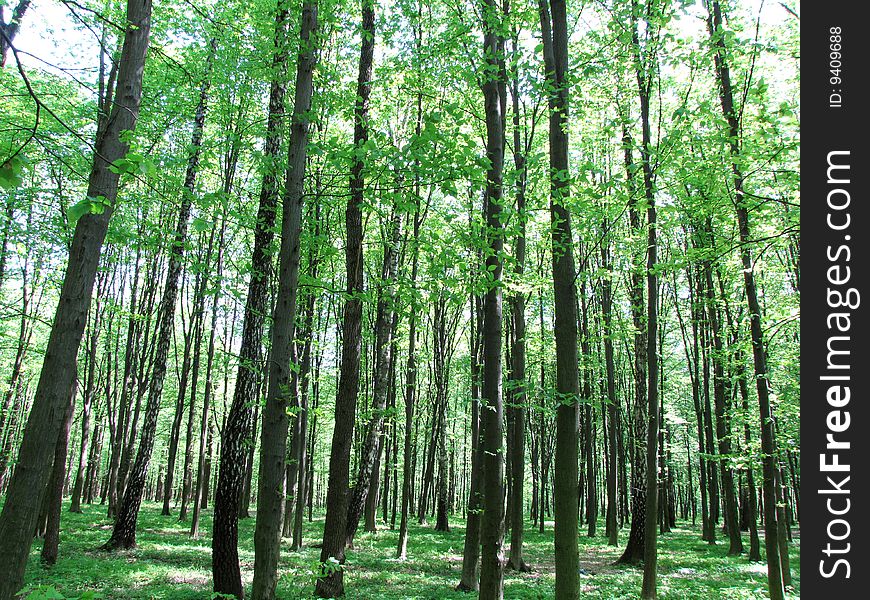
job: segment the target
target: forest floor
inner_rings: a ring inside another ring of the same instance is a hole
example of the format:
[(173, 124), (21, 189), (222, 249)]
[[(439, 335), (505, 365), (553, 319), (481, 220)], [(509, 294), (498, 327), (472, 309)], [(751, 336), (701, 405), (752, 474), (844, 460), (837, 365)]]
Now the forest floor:
[[(29, 598), (71, 598), (203, 600), (211, 597), (210, 551), (211, 510), (204, 512), (199, 540), (188, 537), (189, 523), (177, 523), (177, 516), (161, 517), (159, 504), (145, 502), (140, 513), (136, 550), (112, 553), (96, 550), (112, 532), (103, 506), (83, 506), (84, 514), (62, 513), (60, 556), (56, 565), (48, 569), (39, 564), (40, 539), (34, 543), (26, 575), (26, 591), (39, 590)], [(439, 533), (413, 522), (409, 532), (408, 559), (400, 562), (394, 558), (398, 530), (383, 529), (376, 533), (358, 533), (355, 550), (349, 550), (345, 576), (346, 600), (461, 600), (471, 600), (474, 596), (454, 591), (461, 569), (464, 523), (457, 518), (450, 533)], [(659, 597), (667, 600), (765, 599), (766, 569), (765, 563), (749, 563), (745, 557), (727, 557), (727, 542), (709, 546), (688, 523), (680, 522), (675, 530), (659, 537)], [(601, 600), (637, 599), (640, 587), (641, 570), (613, 565), (623, 547), (608, 547), (601, 525), (598, 537), (580, 539), (582, 598)], [(507, 572), (505, 580), (505, 599), (553, 599), (552, 523), (548, 523), (544, 535), (528, 526), (525, 538), (526, 561), (533, 567), (530, 573)], [(299, 552), (282, 551), (278, 598), (292, 600), (312, 597), (312, 575), (319, 559), (319, 551), (311, 546), (321, 541), (323, 515), (306, 524), (304, 542), (308, 547)], [(253, 518), (240, 522), (240, 558), (246, 585), (250, 588), (253, 569)], [(789, 547), (794, 586), (787, 598), (799, 598), (799, 537)], [(628, 529), (621, 531), (620, 544), (624, 543)]]

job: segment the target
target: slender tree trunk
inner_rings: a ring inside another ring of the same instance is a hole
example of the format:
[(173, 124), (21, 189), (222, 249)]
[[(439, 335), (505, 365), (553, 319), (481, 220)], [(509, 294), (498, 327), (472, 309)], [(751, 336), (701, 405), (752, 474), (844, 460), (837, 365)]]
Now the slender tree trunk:
[[(266, 168), (262, 179), (251, 263), (252, 269), (244, 312), (239, 362), (232, 402), (222, 433), (219, 471), (214, 501), (214, 515), (212, 541), (212, 561), (213, 591), (241, 598), (244, 596), (239, 565), (238, 546), (238, 523), (246, 472), (247, 442), (252, 424), (252, 406), (257, 395), (259, 374), (262, 362), (262, 351), (264, 320), (268, 304), (268, 290), (272, 266), (271, 256), (279, 188), (277, 173), (274, 168)], [(275, 18), (274, 52), (272, 64), (273, 79), (271, 84), (265, 146), (263, 152), (266, 161), (272, 165), (277, 162), (282, 143), (287, 81), (288, 29), (288, 9), (283, 3), (279, 3)]]
[(761, 321), (762, 315), (757, 293), (751, 247), (752, 237), (748, 209), (744, 201), (740, 143), (741, 137), (738, 116), (734, 105), (721, 11), (718, 0), (710, 0), (707, 4), (709, 16), (708, 24), (711, 41), (715, 51), (714, 56), (723, 115), (728, 125), (728, 136), (735, 195), (734, 202), (736, 210), (740, 243), (740, 255), (743, 268), (744, 285), (749, 312), (755, 376), (759, 406), (762, 450), (765, 544), (768, 569), (768, 590), (771, 600), (782, 600), (784, 596), (783, 573), (778, 542), (778, 530), (779, 524), (776, 512), (776, 445), (773, 419), (769, 395), (769, 381), (764, 334)]
[[(512, 426), (509, 434), (511, 441), (511, 503), (509, 507), (510, 515), (511, 543), (507, 567), (524, 573), (530, 570), (523, 557), (525, 462), (525, 435), (527, 396), (526, 387), (526, 341), (525, 294), (521, 292), (512, 295), (510, 299), (513, 332), (511, 354), (511, 400)], [(514, 157), (514, 167), (516, 171), (516, 208), (520, 227), (514, 245), (515, 275), (522, 280), (526, 257), (526, 179), (527, 175), (526, 154), (530, 141), (522, 142), (520, 129), (519, 86), (519, 74), (515, 71), (511, 87)], [(518, 40), (515, 32), (513, 42), (513, 53), (516, 60)]]
[(568, 29), (566, 3), (562, 0), (539, 0), (546, 77), (551, 91), (549, 95), (550, 186), (551, 190), (550, 201), (552, 261), (555, 306), (556, 386), (557, 399), (555, 463), (559, 468), (559, 475), (554, 479), (556, 600), (576, 600), (579, 596), (578, 499), (578, 477), (579, 377), (577, 339), (577, 294), (575, 284), (576, 273), (570, 214), (566, 207), (570, 189), (570, 176), (568, 160), (568, 111), (569, 107), (568, 56)]
[[(411, 489), (414, 477), (414, 471), (412, 466), (413, 456), (413, 442), (412, 431), (417, 391), (417, 369), (416, 360), (417, 320), (416, 291), (419, 257), (419, 238), (422, 216), (420, 212), (419, 179), (415, 183), (415, 210), (413, 220), (412, 252), (410, 282), (411, 289), (410, 296), (412, 300), (409, 313), (408, 353), (405, 371), (405, 410), (403, 460), (403, 475), (400, 523), (396, 557), (403, 560), (407, 557), (408, 526), (410, 506), (413, 501)], [(422, 97), (417, 96), (418, 122), (417, 129), (419, 134), (421, 118), (421, 107)]]
[(373, 475), (377, 475), (382, 447), (382, 430), (389, 389), (389, 353), (392, 342), (392, 324), (395, 301), (394, 286), (398, 263), (399, 250), (398, 246), (401, 233), (398, 206), (394, 205), (389, 223), (387, 227), (376, 310), (375, 325), (374, 376), (372, 415), (366, 430), (356, 481), (350, 492), (347, 519), (347, 545), (352, 547), (355, 534), (365, 507)]
[[(362, 210), (364, 199), (364, 160), (361, 154), (351, 167), (350, 186), (351, 194), (345, 211), (347, 294), (343, 315), (341, 364), (335, 410), (335, 425), (332, 439), (327, 496), (327, 510), (320, 561), (322, 566), (315, 588), (316, 596), (323, 598), (334, 598), (344, 594), (343, 567), (348, 530), (348, 511), (350, 506), (348, 490), (351, 447), (359, 389), (360, 369), (363, 275), (363, 241)], [(373, 0), (361, 0), (362, 34), (356, 99), (354, 111), (354, 149), (360, 153), (368, 139), (368, 113), (375, 45), (375, 13)]]
[[(618, 399), (616, 393), (615, 368), (613, 342), (612, 307), (612, 274), (610, 262), (610, 248), (609, 239), (602, 241), (601, 251), (602, 267), (605, 272), (601, 282), (602, 290), (602, 308), (604, 324), (603, 340), (605, 357), (607, 396), (607, 438), (609, 451), (607, 465), (606, 485), (607, 491), (606, 524), (606, 533), (608, 537), (608, 545), (614, 546), (618, 545), (617, 502), (617, 439)], [(608, 228), (609, 224), (605, 223), (604, 228)]]
[(501, 80), (504, 43), (500, 31), (504, 16), (495, 0), (484, 0), (481, 7), (484, 33), (483, 45), (486, 70), (480, 83), (483, 90), (486, 126), (486, 156), (488, 163), (485, 205), (486, 242), (489, 249), (486, 259), (487, 287), (483, 302), (482, 348), (483, 360), (480, 457), (483, 474), (483, 511), (480, 536), (481, 544), (479, 600), (502, 600), (504, 584), (504, 474), (502, 370), (502, 254), (504, 242), (504, 227), (501, 221), (504, 151), (504, 84)]
[(53, 468), (47, 491), (48, 497), (48, 510), (46, 527), (41, 555), (41, 562), (46, 565), (54, 565), (57, 561), (60, 538), (60, 524), (63, 489), (66, 478), (66, 461), (70, 431), (75, 405), (75, 401), (78, 385), (76, 381), (71, 391), (69, 403), (56, 447)]
[[(284, 503), (283, 483), (287, 450), (288, 408), (296, 392), (291, 371), (295, 358), (294, 340), (300, 255), (300, 241), (304, 179), (306, 162), (313, 73), (316, 62), (316, 53), (317, 5), (309, 2), (303, 5), (301, 20), (294, 103), (289, 144), (289, 156), (282, 218), (278, 292), (272, 319), (271, 359), (268, 364), (268, 389), (262, 418), (259, 481), (257, 500), (257, 518), (254, 535), (255, 558), (252, 597), (256, 600), (271, 600), (275, 595)], [(290, 476), (291, 484), (295, 484), (296, 470)]]
[(92, 319), (91, 327), (88, 370), (82, 402), (81, 421), (81, 436), (77, 461), (77, 467), (70, 505), (69, 512), (81, 513), (81, 500), (85, 476), (86, 463), (88, 452), (88, 443), (90, 439), (90, 422), (92, 401), (96, 384), (95, 379), (97, 344), (99, 336), (99, 309)]
[(183, 270), (184, 249), (199, 163), (210, 79), (212, 58), (209, 58), (207, 71), (201, 87), (199, 101), (196, 112), (191, 143), (193, 151), (188, 161), (176, 227), (170, 251), (168, 271), (158, 314), (158, 331), (145, 415), (140, 438), (140, 443), (111, 537), (102, 548), (107, 550), (133, 548), (136, 544), (136, 522), (143, 495), (148, 466), (152, 453), (166, 370), (171, 336), (174, 328), (174, 319), (179, 280)]
[(19, 449), (17, 467), (10, 481), (0, 519), (0, 563), (5, 567), (0, 572), (0, 599), (8, 600), (20, 590), (45, 485), (50, 473), (56, 443), (76, 372), (76, 357), (83, 334), (101, 249), (117, 194), (119, 175), (109, 169), (111, 163), (127, 154), (129, 146), (121, 140), (120, 132), (135, 129), (141, 95), (141, 84), (150, 32), (151, 0), (128, 0), (126, 18), (127, 27), (120, 58), (115, 97), (103, 103), (108, 120), (98, 129), (93, 166), (89, 180), (87, 197), (105, 199), (103, 213), (83, 215), (76, 224), (58, 304), (31, 410)]

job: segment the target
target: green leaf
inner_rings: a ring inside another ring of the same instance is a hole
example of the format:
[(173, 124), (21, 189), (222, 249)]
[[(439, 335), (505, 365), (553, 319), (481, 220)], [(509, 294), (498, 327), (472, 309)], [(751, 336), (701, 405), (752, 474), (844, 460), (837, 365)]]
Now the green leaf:
[(0, 187), (10, 190), (20, 186), (23, 182), (23, 177), (22, 173), (27, 162), (19, 155), (4, 162), (0, 167)]

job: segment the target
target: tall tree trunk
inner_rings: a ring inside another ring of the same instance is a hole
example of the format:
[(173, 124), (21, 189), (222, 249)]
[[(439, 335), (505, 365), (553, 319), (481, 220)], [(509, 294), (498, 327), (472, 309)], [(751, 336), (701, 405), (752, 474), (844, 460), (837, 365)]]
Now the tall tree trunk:
[(69, 512), (81, 513), (81, 499), (84, 486), (86, 463), (88, 452), (88, 445), (90, 438), (90, 417), (95, 385), (96, 347), (99, 334), (99, 327), (96, 323), (92, 323), (90, 346), (90, 361), (88, 365), (88, 374), (82, 401), (81, 422), (81, 436), (77, 461), (77, 468), (70, 502)]
[(504, 151), (504, 86), (501, 80), (504, 42), (500, 33), (504, 15), (495, 0), (483, 0), (481, 8), (483, 18), (485, 70), (480, 83), (483, 91), (486, 127), (486, 155), (489, 165), (486, 176), (485, 215), (487, 254), (485, 263), (487, 288), (484, 296), (482, 336), (483, 362), (480, 457), (483, 474), (483, 514), (481, 522), (480, 600), (502, 600), (504, 584), (504, 476), (502, 370), (502, 254), (504, 242), (504, 227), (501, 222)]
[[(375, 325), (374, 372), (373, 398), (371, 407), (372, 415), (367, 427), (361, 453), (356, 481), (350, 490), (347, 519), (347, 545), (351, 547), (365, 506), (373, 474), (376, 474), (382, 448), (382, 430), (389, 389), (389, 353), (392, 342), (392, 325), (395, 301), (394, 285), (397, 270), (399, 250), (398, 246), (401, 233), (398, 205), (394, 203), (384, 242), (383, 260), (378, 288)], [(397, 189), (396, 200), (400, 196)]]
[(743, 268), (744, 285), (749, 312), (755, 376), (759, 406), (762, 450), (765, 544), (768, 568), (768, 590), (771, 600), (782, 600), (784, 596), (783, 573), (778, 542), (778, 520), (776, 512), (776, 445), (773, 418), (770, 402), (769, 381), (764, 334), (761, 321), (762, 315), (757, 293), (751, 247), (752, 237), (748, 209), (744, 201), (740, 143), (741, 134), (738, 116), (734, 104), (721, 10), (718, 0), (707, 1), (709, 34), (715, 52), (714, 57), (723, 115), (728, 125), (728, 140), (731, 159), (740, 247), (739, 251)]
[(315, 588), (316, 596), (323, 598), (334, 598), (344, 594), (343, 567), (348, 530), (348, 512), (350, 505), (348, 490), (351, 446), (354, 432), (356, 408), (359, 392), (361, 340), (363, 276), (363, 240), (362, 209), (364, 201), (364, 168), (363, 147), (369, 138), (368, 115), (375, 46), (375, 13), (373, 0), (361, 0), (362, 35), (354, 116), (354, 150), (360, 154), (351, 167), (350, 195), (345, 213), (347, 293), (343, 316), (341, 361), (338, 391), (335, 408), (335, 423), (331, 447), (327, 496), (327, 509), (320, 560), (322, 567)]
[[(283, 483), (287, 450), (288, 408), (296, 392), (291, 370), (295, 361), (295, 346), (294, 341), (300, 254), (300, 241), (305, 169), (306, 163), (313, 74), (316, 58), (317, 3), (306, 2), (302, 8), (294, 103), (288, 153), (288, 164), (282, 218), (277, 297), (273, 314), (271, 356), (268, 369), (268, 389), (262, 414), (260, 463), (257, 500), (257, 518), (254, 535), (255, 558), (252, 597), (256, 600), (271, 600), (275, 595), (284, 503)], [(295, 483), (295, 469), (290, 476), (291, 484)]]
[(197, 107), (191, 141), (192, 153), (188, 160), (176, 227), (170, 250), (168, 271), (158, 314), (158, 331), (145, 415), (140, 437), (140, 443), (111, 537), (103, 547), (108, 550), (133, 548), (136, 544), (136, 522), (143, 495), (148, 465), (152, 454), (171, 338), (174, 327), (174, 318), (179, 280), (183, 270), (184, 251), (200, 156), (210, 80), (212, 60), (210, 56)]
[(219, 471), (214, 501), (214, 514), (212, 540), (212, 562), (213, 592), (244, 598), (238, 555), (238, 523), (246, 472), (247, 445), (252, 423), (252, 406), (257, 395), (262, 357), (264, 319), (268, 305), (269, 285), (272, 269), (272, 249), (279, 188), (278, 176), (275, 167), (282, 146), (287, 80), (288, 32), (288, 9), (283, 3), (279, 3), (275, 17), (274, 49), (265, 145), (263, 153), (269, 167), (265, 170), (262, 179), (251, 262), (252, 266), (244, 312), (239, 362), (232, 402), (222, 433)]
[(206, 504), (209, 474), (206, 468), (207, 456), (210, 449), (207, 439), (210, 435), (209, 424), (209, 419), (211, 403), (215, 388), (215, 383), (213, 378), (218, 306), (218, 300), (221, 295), (224, 240), (227, 222), (226, 215), (223, 215), (218, 241), (218, 255), (214, 281), (216, 286), (213, 292), (211, 307), (211, 321), (206, 361), (205, 386), (202, 411), (200, 422), (198, 458), (196, 481), (193, 490), (192, 504), (193, 510), (190, 533), (191, 537), (198, 538), (201, 513)]
[(76, 224), (58, 304), (31, 410), (19, 449), (17, 467), (10, 481), (0, 519), (0, 563), (5, 566), (0, 572), (0, 599), (7, 600), (20, 590), (46, 481), (49, 477), (56, 444), (76, 372), (76, 357), (83, 334), (101, 250), (118, 190), (119, 174), (108, 169), (114, 161), (127, 155), (129, 145), (121, 141), (121, 132), (135, 129), (141, 95), (142, 78), (150, 32), (151, 0), (128, 0), (126, 18), (127, 27), (120, 58), (114, 100), (108, 98), (103, 102), (104, 112), (109, 116), (98, 129), (93, 165), (89, 179), (87, 197), (104, 198), (103, 213), (83, 215)]
[[(412, 466), (413, 454), (413, 441), (412, 430), (417, 392), (417, 371), (416, 358), (417, 328), (417, 296), (416, 292), (419, 258), (419, 240), (421, 221), (419, 176), (415, 181), (412, 247), (411, 271), (409, 284), (411, 288), (410, 293), (411, 303), (409, 310), (408, 352), (405, 370), (405, 409), (403, 459), (403, 474), (400, 523), (396, 557), (403, 560), (407, 557), (408, 526), (410, 506), (413, 501), (411, 489), (414, 477), (414, 471)], [(422, 95), (417, 96), (417, 130), (418, 136), (421, 127), (422, 111), (421, 113)]]
[[(613, 341), (612, 306), (612, 274), (610, 260), (610, 243), (609, 236), (601, 243), (602, 268), (604, 272), (601, 283), (602, 289), (602, 307), (604, 326), (603, 339), (605, 358), (607, 401), (607, 432), (608, 452), (606, 483), (607, 502), (606, 511), (606, 533), (608, 537), (608, 545), (614, 546), (618, 545), (617, 500), (617, 441), (618, 399), (616, 393), (615, 369)], [(605, 222), (604, 229), (608, 229), (609, 225)]]
[[(162, 486), (162, 507), (161, 516), (169, 516), (171, 512), (170, 506), (173, 495), (175, 481), (174, 476), (176, 465), (178, 446), (180, 439), (181, 427), (184, 415), (185, 401), (188, 389), (188, 380), (191, 370), (191, 361), (195, 324), (191, 323), (189, 331), (183, 331), (184, 347), (174, 415), (170, 432), (170, 437), (167, 450), (168, 454), (166, 471), (164, 475), (165, 479)], [(174, 313), (172, 317), (174, 322)]]
[[(526, 388), (526, 341), (525, 296), (524, 291), (512, 295), (510, 299), (512, 329), (511, 400), (512, 426), (509, 434), (511, 441), (511, 503), (509, 507), (511, 541), (507, 567), (524, 573), (530, 570), (523, 557), (525, 461), (525, 434), (527, 395)], [(516, 206), (519, 228), (514, 245), (515, 275), (522, 280), (526, 257), (526, 182), (527, 175), (526, 156), (531, 140), (521, 140), (519, 97), (519, 74), (516, 70), (512, 79), (511, 91), (513, 130), (514, 166), (516, 173)], [(512, 52), (515, 61), (518, 57), (518, 35), (514, 32)]]
[[(732, 467), (724, 462), (731, 453), (730, 428), (726, 411), (726, 385), (724, 363), (726, 358), (722, 337), (723, 333), (721, 329), (713, 282), (711, 261), (705, 261), (702, 266), (706, 282), (707, 301), (706, 308), (713, 343), (714, 391), (716, 430), (720, 460), (720, 477), (725, 499), (725, 521), (729, 539), (729, 549), (728, 554), (732, 556), (741, 554), (743, 549), (737, 512), (737, 501)], [(712, 238), (712, 225), (708, 217), (704, 228), (711, 248), (715, 247)]]
[(46, 527), (41, 555), (41, 562), (46, 565), (54, 565), (57, 560), (60, 538), (60, 527), (61, 509), (64, 483), (66, 479), (66, 460), (69, 441), (69, 437), (75, 405), (75, 401), (78, 385), (76, 381), (70, 393), (69, 405), (67, 409), (56, 446), (53, 468), (46, 494), (48, 494), (48, 510)]
[(575, 284), (576, 273), (570, 214), (566, 207), (570, 189), (570, 174), (568, 160), (568, 134), (569, 86), (567, 69), (568, 61), (568, 29), (566, 3), (562, 0), (539, 0), (546, 77), (549, 85), (550, 198), (552, 261), (555, 307), (556, 377), (557, 398), (555, 464), (559, 466), (559, 476), (554, 479), (556, 600), (576, 600), (579, 596), (578, 502), (578, 478), (579, 376), (577, 338), (577, 294)]

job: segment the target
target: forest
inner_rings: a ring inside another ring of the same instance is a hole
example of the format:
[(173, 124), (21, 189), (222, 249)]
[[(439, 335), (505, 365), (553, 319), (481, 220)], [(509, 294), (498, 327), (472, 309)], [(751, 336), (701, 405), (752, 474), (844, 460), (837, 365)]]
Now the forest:
[(253, 598), (446, 599), (792, 599), (800, 597), (800, 201), (799, 4), (757, 0), (0, 0), (0, 600)]

